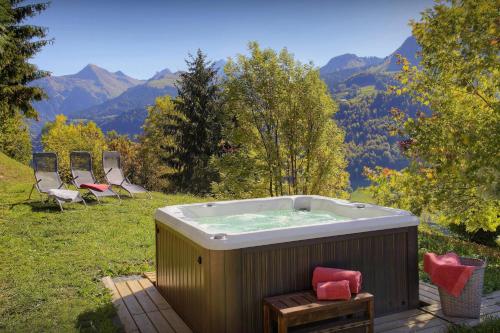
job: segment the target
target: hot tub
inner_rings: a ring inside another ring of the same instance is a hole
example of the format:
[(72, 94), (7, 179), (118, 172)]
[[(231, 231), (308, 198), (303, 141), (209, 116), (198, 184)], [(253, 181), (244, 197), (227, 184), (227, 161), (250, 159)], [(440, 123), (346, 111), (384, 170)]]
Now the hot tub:
[(318, 196), (288, 196), (271, 198), (170, 206), (158, 209), (156, 213), (156, 245), (157, 287), (174, 309), (195, 332), (260, 332), (262, 328), (262, 301), (264, 297), (302, 290), (310, 289), (312, 270), (318, 265), (359, 270), (363, 275), (363, 289), (375, 295), (375, 312), (377, 316), (418, 307), (417, 229), (418, 218), (405, 211), (372, 205), (356, 203)]

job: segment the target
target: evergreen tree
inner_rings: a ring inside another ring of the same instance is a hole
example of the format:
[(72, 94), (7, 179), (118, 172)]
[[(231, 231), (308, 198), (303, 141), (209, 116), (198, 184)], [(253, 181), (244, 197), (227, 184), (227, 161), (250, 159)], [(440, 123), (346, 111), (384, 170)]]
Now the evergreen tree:
[(37, 119), (37, 114), (31, 103), (34, 101), (39, 101), (46, 97), (42, 89), (36, 87), (28, 86), (28, 82), (47, 76), (48, 72), (39, 70), (34, 64), (29, 63), (29, 60), (51, 41), (46, 39), (46, 28), (26, 24), (22, 24), (27, 18), (35, 16), (47, 8), (48, 3), (43, 3), (20, 5), (23, 2), (19, 0), (10, 0), (10, 6), (1, 5), (0, 8), (5, 9), (2, 18), (2, 32), (3, 47), (1, 48), (0, 75), (0, 106), (3, 112), (1, 114), (3, 120), (9, 117), (14, 117), (15, 113), (20, 113), (29, 118)]
[(205, 194), (209, 192), (211, 182), (217, 180), (217, 173), (209, 167), (210, 158), (218, 152), (221, 139), (221, 125), (218, 101), (219, 97), (219, 88), (217, 84), (217, 73), (212, 63), (207, 61), (204, 54), (199, 49), (195, 57), (191, 56), (187, 61), (188, 71), (182, 74), (177, 84), (178, 98), (174, 101), (176, 111), (180, 114), (175, 127), (170, 126), (165, 129), (168, 134), (175, 136), (175, 145), (165, 148), (169, 156), (163, 160), (177, 171), (170, 176), (171, 180), (176, 186), (178, 190), (199, 194)]
[(47, 3), (26, 4), (22, 5), (20, 0), (0, 0), (0, 128), (0, 150), (13, 158), (26, 162), (31, 150), (31, 143), (29, 139), (29, 131), (22, 117), (37, 119), (37, 114), (31, 102), (43, 100), (46, 96), (42, 89), (27, 85), (32, 81), (47, 76), (48, 72), (42, 71), (28, 61), (50, 42), (46, 38), (46, 28), (25, 24), (25, 20), (38, 14), (47, 8)]

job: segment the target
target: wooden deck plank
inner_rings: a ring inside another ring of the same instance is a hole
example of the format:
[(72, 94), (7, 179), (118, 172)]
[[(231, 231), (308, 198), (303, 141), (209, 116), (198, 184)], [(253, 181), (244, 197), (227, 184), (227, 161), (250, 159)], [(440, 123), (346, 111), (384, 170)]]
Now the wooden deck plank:
[(152, 300), (159, 310), (170, 309), (171, 307), (168, 303), (159, 292), (156, 288), (151, 282), (151, 281), (145, 278), (138, 280), (141, 285)]
[(157, 311), (146, 313), (151, 321), (157, 330), (162, 333), (175, 333), (175, 332), (171, 326), (167, 321), (163, 315), (158, 311)]
[(158, 332), (149, 318), (146, 313), (141, 313), (143, 314), (138, 314), (133, 316), (133, 317), (139, 328), (141, 333), (158, 333)]
[(378, 317), (374, 319), (374, 324), (377, 325), (381, 325), (387, 322), (391, 322), (395, 320), (405, 319), (408, 318), (412, 317), (425, 313), (424, 311), (417, 309), (411, 309), (413, 310), (409, 310), (402, 312), (400, 312), (381, 317)]
[(141, 285), (137, 280), (129, 280), (131, 281), (127, 281), (127, 284), (134, 295), (140, 304), (144, 311), (144, 312), (148, 313), (149, 312), (158, 311), (158, 309), (146, 292)]
[(164, 310), (160, 310), (160, 311), (172, 327), (176, 333), (192, 333), (191, 329), (187, 326), (184, 322), (173, 309), (168, 309)]
[(154, 285), (156, 285), (156, 272), (152, 271), (154, 272), (143, 272), (143, 277), (147, 279)]
[(124, 330), (128, 333), (132, 333), (139, 332), (138, 328), (133, 319), (131, 315), (127, 309), (112, 279), (109, 276), (102, 279), (103, 284), (111, 291), (112, 299), (113, 304), (117, 311), (118, 318), (122, 325)]
[(143, 310), (142, 308), (125, 281), (121, 282), (114, 283), (126, 306), (131, 315), (133, 316), (137, 314), (141, 314), (145, 312)]
[(376, 325), (375, 330), (377, 332), (389, 332), (399, 328), (403, 328), (407, 329), (413, 327), (428, 327), (426, 324), (437, 318), (435, 316), (429, 313), (422, 312), (421, 314), (407, 318), (403, 318), (398, 320), (395, 320)]
[(448, 323), (436, 317), (432, 317), (432, 319), (424, 321), (414, 322), (410, 322), (403, 326), (388, 330), (383, 330), (384, 333), (398, 333), (419, 332), (426, 330), (429, 332), (439, 332), (442, 327), (447, 327)]

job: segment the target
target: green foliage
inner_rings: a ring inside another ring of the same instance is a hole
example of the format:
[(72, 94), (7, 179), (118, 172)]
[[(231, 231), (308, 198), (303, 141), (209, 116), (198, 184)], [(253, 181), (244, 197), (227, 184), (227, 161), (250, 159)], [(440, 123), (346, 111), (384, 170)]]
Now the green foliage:
[(32, 102), (42, 100), (45, 96), (44, 92), (39, 88), (27, 85), (32, 81), (48, 75), (48, 73), (37, 69), (35, 65), (29, 63), (30, 59), (44, 47), (49, 41), (45, 40), (46, 34), (44, 28), (31, 25), (22, 24), (26, 19), (35, 16), (46, 8), (48, 4), (31, 4), (21, 5), (22, 1), (16, 1), (0, 0), (0, 7), (0, 144), (0, 151), (24, 163), (28, 162), (31, 149), (31, 142), (28, 129), (22, 117), (37, 118), (37, 114), (32, 106)]
[[(2, 121), (0, 121), (0, 151), (21, 162), (27, 164), (31, 158), (31, 139), (28, 127), (23, 118), (20, 114), (14, 114), (12, 117), (8, 117)], [(3, 112), (0, 109), (0, 114)]]
[(401, 59), (402, 71), (398, 77), (403, 87), (394, 87), (395, 94), (409, 93), (415, 101), (432, 109), (431, 115), (421, 112), (415, 117), (411, 117), (406, 110), (393, 110), (398, 134), (410, 138), (402, 146), (413, 165), (407, 170), (414, 178), (430, 177), (432, 186), (427, 182), (416, 182), (414, 190), (429, 196), (429, 200), (422, 200), (428, 207), (422, 207), (435, 213), (442, 223), (464, 224), (469, 233), (481, 229), (494, 232), (500, 227), (500, 203), (499, 199), (500, 163), (498, 144), (500, 140), (500, 102), (498, 95), (500, 84), (500, 49), (498, 25), (498, 0), (481, 0), (477, 1), (463, 1), (439, 2), (432, 8), (423, 13), (421, 21), (412, 23), (413, 33), (422, 48), (420, 67), (411, 67), (406, 59)]
[(371, 184), (368, 190), (377, 203), (384, 206), (389, 206), (410, 211), (414, 214), (420, 216), (425, 210), (425, 208), (430, 206), (430, 188), (434, 185), (431, 173), (421, 173), (414, 175), (407, 168), (400, 171), (379, 167), (374, 168), (376, 169), (365, 168), (364, 173), (370, 181)]
[(373, 168), (379, 166), (400, 169), (407, 166), (407, 160), (401, 153), (397, 143), (402, 138), (388, 135), (392, 125), (391, 114), (387, 111), (394, 107), (405, 107), (413, 116), (418, 109), (411, 104), (408, 96), (399, 96), (388, 94), (384, 91), (379, 91), (375, 95), (367, 96), (357, 92), (352, 99), (341, 101), (339, 111), (335, 115), (335, 119), (346, 132), (347, 156), (349, 163), (348, 169), (352, 188), (369, 185), (368, 181), (363, 175), (363, 167)]
[(28, 62), (31, 58), (50, 42), (46, 38), (46, 29), (41, 27), (23, 24), (26, 19), (34, 16), (46, 9), (47, 3), (41, 3), (21, 5), (22, 1), (11, 0), (9, 4), (1, 3), (2, 15), (0, 19), (0, 38), (2, 45), (0, 67), (0, 105), (2, 121), (14, 116), (18, 112), (29, 118), (37, 118), (37, 114), (31, 103), (42, 100), (46, 95), (40, 88), (28, 86), (28, 82), (47, 76), (47, 72), (38, 70), (36, 66)]
[[(236, 61), (229, 61), (225, 68), (227, 77), (224, 83), (224, 152), (221, 157), (215, 157), (212, 162), (220, 171), (221, 182), (213, 185), (214, 191), (221, 196), (241, 197), (260, 196), (266, 191), (269, 196), (291, 194), (321, 194), (344, 197), (347, 184), (346, 162), (344, 156), (343, 133), (331, 118), (337, 109), (317, 71), (310, 65), (302, 65), (285, 49), (278, 54), (270, 49), (261, 50), (257, 43), (249, 43), (250, 56), (240, 55)], [(241, 186), (235, 187), (241, 181)]]
[[(221, 139), (221, 132), (220, 109), (218, 104), (219, 88), (216, 81), (217, 74), (211, 63), (207, 62), (204, 54), (199, 49), (195, 58), (191, 55), (191, 59), (186, 61), (189, 70), (181, 74), (178, 83), (178, 97), (174, 101), (176, 111), (179, 115), (170, 125), (164, 128), (164, 135), (172, 136), (175, 144), (163, 148), (169, 157), (162, 160), (177, 172), (170, 174), (171, 183), (179, 190), (197, 194), (207, 194), (210, 190), (210, 183), (218, 180), (218, 174), (208, 166), (211, 157), (219, 152), (219, 146)], [(175, 116), (174, 112), (171, 116)]]
[(46, 124), (42, 136), (42, 143), (45, 151), (57, 153), (58, 157), (60, 174), (63, 181), (70, 182), (71, 178), (70, 167), (70, 151), (89, 151), (93, 159), (93, 169), (95, 176), (99, 179), (103, 179), (102, 156), (102, 151), (107, 149), (106, 140), (104, 135), (100, 129), (94, 122), (82, 123), (68, 123), (67, 118), (63, 115), (57, 115), (55, 120)]
[(141, 183), (147, 188), (153, 190), (166, 192), (175, 190), (169, 181), (170, 175), (177, 171), (167, 165), (162, 161), (170, 157), (169, 151), (172, 151), (175, 146), (176, 142), (173, 135), (165, 135), (166, 129), (175, 128), (178, 120), (181, 116), (175, 109), (172, 99), (168, 96), (157, 98), (155, 104), (148, 108), (148, 115), (144, 123), (143, 129), (143, 133), (140, 137), (140, 148), (139, 152), (140, 174)]

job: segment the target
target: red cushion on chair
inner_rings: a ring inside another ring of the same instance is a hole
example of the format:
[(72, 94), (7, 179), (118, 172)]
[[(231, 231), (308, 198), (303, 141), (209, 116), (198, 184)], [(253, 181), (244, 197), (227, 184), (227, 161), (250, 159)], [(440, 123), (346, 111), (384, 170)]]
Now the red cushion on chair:
[(103, 192), (109, 189), (110, 187), (110, 185), (104, 184), (83, 184), (79, 187), (84, 188), (85, 188), (101, 192)]

